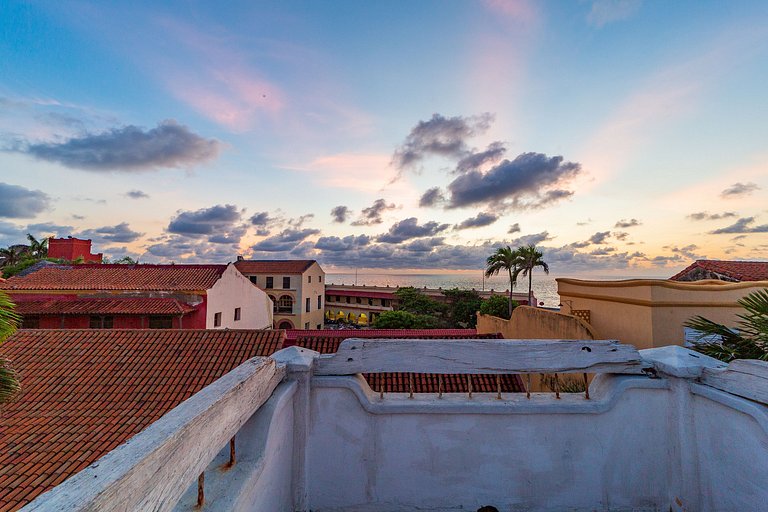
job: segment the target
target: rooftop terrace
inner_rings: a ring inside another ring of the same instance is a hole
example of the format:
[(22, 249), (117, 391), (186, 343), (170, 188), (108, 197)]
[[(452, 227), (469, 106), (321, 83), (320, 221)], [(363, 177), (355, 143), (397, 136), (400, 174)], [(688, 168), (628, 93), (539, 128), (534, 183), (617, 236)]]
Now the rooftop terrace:
[[(682, 511), (759, 510), (768, 498), (768, 363), (740, 360), (727, 365), (677, 346), (640, 351), (611, 341), (497, 340), (402, 340), (348, 339), (335, 354), (322, 355), (295, 346), (266, 357), (252, 358), (176, 407), (151, 426), (92, 465), (26, 506), (24, 511), (99, 510), (415, 511), (472, 510), (491, 504), (500, 510), (581, 511), (605, 510)], [(359, 373), (418, 372), (455, 374), (596, 373), (587, 394), (513, 393), (414, 394), (373, 392)]]

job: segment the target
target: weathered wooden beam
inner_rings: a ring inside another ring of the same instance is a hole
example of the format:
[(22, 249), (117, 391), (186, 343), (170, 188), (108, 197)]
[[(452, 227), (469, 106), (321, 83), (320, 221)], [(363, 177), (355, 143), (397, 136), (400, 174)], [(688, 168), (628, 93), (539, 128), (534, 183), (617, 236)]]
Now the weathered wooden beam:
[(643, 366), (642, 359), (635, 347), (608, 340), (433, 340), (391, 340), (350, 338), (344, 341), (335, 354), (320, 356), (314, 375), (349, 375), (359, 373), (403, 372), (461, 374), (550, 373), (620, 373), (641, 374)]
[(724, 369), (703, 368), (701, 382), (707, 385), (741, 397), (768, 405), (768, 362), (757, 360), (734, 360)]

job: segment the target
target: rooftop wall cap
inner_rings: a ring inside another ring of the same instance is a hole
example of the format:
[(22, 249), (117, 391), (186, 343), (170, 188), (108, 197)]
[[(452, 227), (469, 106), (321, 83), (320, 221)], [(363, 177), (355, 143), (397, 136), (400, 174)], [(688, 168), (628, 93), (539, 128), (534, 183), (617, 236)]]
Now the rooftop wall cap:
[(716, 359), (680, 346), (666, 346), (662, 347), (640, 350), (640, 354), (644, 361), (651, 364), (658, 372), (675, 377), (692, 379), (701, 377), (704, 368), (715, 369), (725, 369), (728, 365)]
[(280, 350), (274, 353), (270, 356), (278, 365), (285, 365), (288, 372), (299, 371), (308, 371), (313, 367), (315, 359), (321, 355), (318, 352), (297, 346), (292, 346)]

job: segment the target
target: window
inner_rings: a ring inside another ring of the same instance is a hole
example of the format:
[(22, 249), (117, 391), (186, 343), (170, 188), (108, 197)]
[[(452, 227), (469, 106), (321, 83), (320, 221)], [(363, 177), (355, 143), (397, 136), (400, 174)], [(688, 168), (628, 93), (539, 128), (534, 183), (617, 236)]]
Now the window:
[(305, 303), (305, 308), (306, 312), (310, 312), (311, 310), (311, 301), (309, 297), (307, 297)]
[(368, 304), (369, 306), (373, 306), (374, 304), (374, 300), (371, 298), (368, 299)]
[(270, 295), (268, 295), (269, 299), (272, 301), (273, 305), (273, 313), (277, 313), (277, 305), (278, 301), (277, 300), (274, 296)]
[(234, 311), (234, 321), (239, 321), (241, 318), (241, 309), (240, 307), (236, 307)]
[(318, 280), (321, 284), (322, 282), (322, 275), (318, 276)]
[(312, 281), (312, 276), (310, 276), (312, 275), (308, 276), (308, 283), (311, 283)]
[(277, 312), (280, 313), (293, 313), (293, 298), (288, 295), (282, 295), (278, 301)]
[(290, 276), (286, 276), (284, 277), (283, 278), (283, 289), (290, 289), (291, 287), (291, 280)]
[(173, 328), (173, 317), (169, 315), (153, 315), (149, 317), (149, 329), (169, 329)]
[(265, 288), (270, 289), (274, 288), (273, 287), (273, 279), (275, 279), (271, 276), (267, 276), (269, 277), (266, 277), (266, 283)]
[(258, 276), (250, 276), (249, 278), (252, 283), (256, 285), (258, 282)]
[(317, 329), (319, 330), (322, 329), (322, 325), (321, 324), (317, 324), (316, 330)]
[(317, 307), (318, 309), (322, 309), (322, 297), (323, 296), (319, 295), (317, 297)]
[(92, 329), (109, 329), (113, 328), (113, 322), (114, 318), (111, 316), (101, 316), (91, 315), (89, 321), (89, 327)]
[(308, 326), (310, 325), (309, 322), (306, 322), (304, 325), (304, 329), (307, 330), (309, 330), (310, 327)]
[(40, 317), (36, 315), (23, 315), (21, 327), (23, 329), (36, 329), (40, 328)]
[(350, 297), (346, 297), (346, 303), (349, 304), (351, 303), (351, 299)]
[(359, 304), (363, 303), (362, 302), (361, 298), (359, 297), (356, 298), (356, 303)]
[(390, 300), (388, 299), (382, 299), (381, 302), (382, 306), (385, 307), (389, 307)]
[(214, 327), (220, 327), (221, 325), (222, 314), (221, 312), (217, 312), (214, 316)]

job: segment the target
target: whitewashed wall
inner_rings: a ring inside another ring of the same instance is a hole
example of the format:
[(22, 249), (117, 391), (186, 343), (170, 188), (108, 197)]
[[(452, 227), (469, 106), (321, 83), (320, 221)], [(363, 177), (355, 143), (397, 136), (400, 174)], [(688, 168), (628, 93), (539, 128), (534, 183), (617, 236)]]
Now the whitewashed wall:
[[(310, 507), (315, 511), (343, 509), (367, 511), (380, 510), (454, 509), (475, 510), (482, 505), (493, 505), (502, 510), (605, 510), (614, 509), (653, 510), (669, 502), (668, 483), (672, 478), (668, 455), (676, 450), (665, 419), (669, 414), (668, 391), (644, 377), (621, 377), (588, 402), (580, 397), (566, 397), (557, 404), (549, 397), (520, 404), (524, 409), (476, 395), (469, 404), (465, 397), (455, 401), (433, 399), (419, 404), (405, 398), (390, 396), (382, 406), (367, 412), (354, 389), (354, 377), (339, 378), (348, 381), (349, 387), (315, 387), (312, 392), (312, 425), (309, 440)], [(398, 402), (403, 402), (411, 410), (398, 410)]]
[[(272, 303), (265, 292), (253, 285), (250, 280), (238, 271), (233, 264), (229, 264), (222, 276), (207, 293), (206, 329), (214, 329), (214, 314), (222, 312), (222, 324), (217, 328), (242, 329), (263, 329), (272, 327)], [(234, 312), (237, 307), (241, 308), (241, 318), (238, 322), (234, 320)]]

